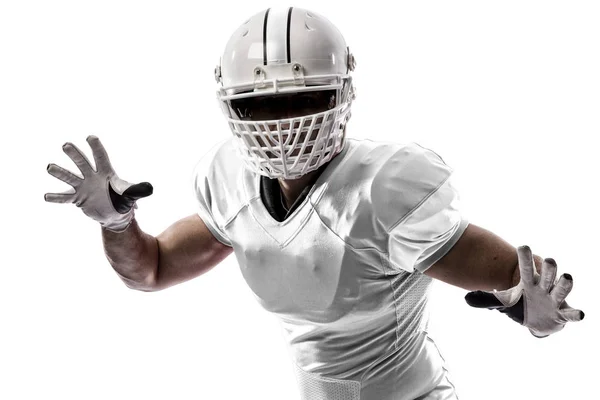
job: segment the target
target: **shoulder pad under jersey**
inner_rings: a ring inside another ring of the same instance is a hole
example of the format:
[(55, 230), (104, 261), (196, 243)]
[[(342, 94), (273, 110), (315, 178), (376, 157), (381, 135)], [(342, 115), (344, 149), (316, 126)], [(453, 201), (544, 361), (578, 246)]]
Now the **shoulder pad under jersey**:
[(383, 225), (388, 232), (392, 229), (413, 210), (428, 199), (451, 175), (453, 171), (438, 154), (415, 143), (410, 143), (402, 146), (396, 145), (392, 147), (388, 157), (381, 165), (374, 177), (371, 189), (371, 197), (375, 214), (377, 218)]

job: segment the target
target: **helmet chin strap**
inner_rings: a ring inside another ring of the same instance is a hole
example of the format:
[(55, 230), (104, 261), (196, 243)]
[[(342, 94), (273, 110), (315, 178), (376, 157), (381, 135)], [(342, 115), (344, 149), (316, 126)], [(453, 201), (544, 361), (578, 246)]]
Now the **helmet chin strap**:
[(289, 208), (286, 206), (285, 197), (283, 190), (281, 186), (282, 185), (279, 185), (280, 195), (281, 206), (282, 206), (286, 213), (289, 212)]

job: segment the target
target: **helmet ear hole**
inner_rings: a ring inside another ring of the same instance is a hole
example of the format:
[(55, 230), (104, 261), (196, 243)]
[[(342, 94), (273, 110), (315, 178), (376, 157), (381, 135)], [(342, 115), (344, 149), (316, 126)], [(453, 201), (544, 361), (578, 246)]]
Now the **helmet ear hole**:
[(219, 84), (222, 80), (221, 68), (220, 64), (216, 66), (214, 71), (215, 77), (215, 79)]
[(356, 61), (354, 55), (350, 52), (350, 48), (348, 46), (347, 48), (347, 52), (348, 56), (347, 57), (347, 61), (348, 71), (354, 71), (356, 66)]

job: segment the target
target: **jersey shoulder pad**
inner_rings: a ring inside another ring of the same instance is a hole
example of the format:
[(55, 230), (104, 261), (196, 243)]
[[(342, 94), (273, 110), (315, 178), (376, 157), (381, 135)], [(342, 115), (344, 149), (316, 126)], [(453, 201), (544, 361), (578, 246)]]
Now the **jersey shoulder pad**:
[(236, 182), (240, 179), (242, 168), (241, 162), (235, 151), (231, 138), (218, 143), (203, 155), (194, 168), (192, 178), (198, 213), (214, 236), (224, 244), (231, 245), (224, 231), (224, 227), (228, 222), (233, 213), (233, 209), (238, 209), (242, 195)]
[(437, 153), (416, 143), (412, 142), (404, 145), (388, 145), (387, 157), (381, 162), (377, 171), (375, 171), (371, 188), (371, 198), (375, 215), (387, 232), (391, 230), (421, 204), (427, 200), (431, 195), (447, 181), (453, 171)]

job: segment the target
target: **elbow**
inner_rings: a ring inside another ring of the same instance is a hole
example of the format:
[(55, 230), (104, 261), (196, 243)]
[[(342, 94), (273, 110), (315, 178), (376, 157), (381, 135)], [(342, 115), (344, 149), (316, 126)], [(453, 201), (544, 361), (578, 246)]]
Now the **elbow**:
[(152, 292), (157, 291), (153, 286), (149, 286), (135, 285), (126, 284), (126, 285), (129, 289), (144, 292)]
[(156, 278), (154, 272), (140, 279), (132, 279), (121, 276), (121, 278), (126, 287), (132, 290), (140, 291), (145, 292), (152, 292), (160, 290), (157, 285)]

